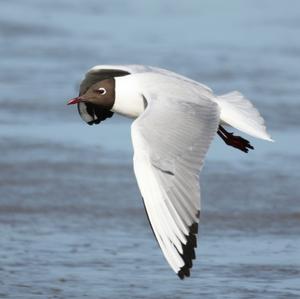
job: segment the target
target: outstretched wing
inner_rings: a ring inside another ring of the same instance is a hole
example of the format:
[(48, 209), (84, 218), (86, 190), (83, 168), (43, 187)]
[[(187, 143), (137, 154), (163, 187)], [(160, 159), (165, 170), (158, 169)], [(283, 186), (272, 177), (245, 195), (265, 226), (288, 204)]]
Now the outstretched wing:
[(156, 93), (150, 91), (146, 97), (148, 105), (144, 112), (132, 125), (132, 140), (134, 148), (134, 169), (139, 187), (152, 229), (167, 261), (180, 278), (190, 275), (190, 269), (195, 258), (196, 237), (200, 212), (200, 196), (199, 175), (205, 155), (218, 127), (219, 119), (219, 109), (215, 103), (204, 97), (198, 95), (197, 103), (193, 103), (184, 101), (188, 92), (177, 92), (174, 85), (175, 92), (168, 88), (170, 95), (166, 92)]

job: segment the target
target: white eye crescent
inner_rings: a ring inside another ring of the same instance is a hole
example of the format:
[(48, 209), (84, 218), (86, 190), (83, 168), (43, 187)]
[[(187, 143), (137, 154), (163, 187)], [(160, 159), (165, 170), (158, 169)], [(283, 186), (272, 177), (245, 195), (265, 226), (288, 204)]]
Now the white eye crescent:
[(107, 92), (105, 88), (102, 87), (98, 89), (98, 91), (101, 95), (105, 95)]

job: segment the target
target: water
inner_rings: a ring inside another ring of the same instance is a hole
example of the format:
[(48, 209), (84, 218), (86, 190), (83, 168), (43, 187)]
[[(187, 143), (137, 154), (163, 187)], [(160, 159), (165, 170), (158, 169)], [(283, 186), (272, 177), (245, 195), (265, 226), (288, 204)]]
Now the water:
[[(275, 298), (300, 298), (300, 273), (299, 142), (299, 107), (300, 5), (298, 1), (283, 2), (261, 1), (191, 1), (179, 3), (172, 1), (92, 1), (86, 2), (65, 0), (25, 1), (2, 1), (0, 15), (0, 104), (0, 298)], [(273, 144), (249, 138), (257, 149), (247, 155), (227, 147), (218, 139), (212, 144), (202, 175), (202, 211), (197, 258), (190, 278), (180, 282), (165, 262), (148, 225), (132, 168), (132, 147), (130, 141), (130, 122), (117, 116), (98, 126), (89, 127), (83, 123), (74, 108), (65, 106), (66, 100), (77, 94), (78, 85), (85, 71), (94, 64), (136, 63), (154, 65), (170, 69), (209, 85), (219, 94), (236, 89), (247, 95), (261, 111), (276, 142)]]

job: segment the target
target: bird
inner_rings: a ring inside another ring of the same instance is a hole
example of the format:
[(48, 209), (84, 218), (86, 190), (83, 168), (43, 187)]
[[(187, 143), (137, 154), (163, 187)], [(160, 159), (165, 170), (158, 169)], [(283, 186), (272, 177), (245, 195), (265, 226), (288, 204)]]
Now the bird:
[(199, 177), (204, 161), (205, 156), (213, 139), (216, 134), (227, 144), (246, 153), (254, 148), (247, 139), (229, 132), (224, 128), (230, 126), (242, 132), (257, 138), (269, 141), (273, 141), (266, 129), (264, 120), (254, 105), (239, 92), (235, 91), (219, 96), (214, 94), (210, 88), (203, 84), (171, 71), (156, 67), (140, 65), (96, 65), (87, 72), (80, 85), (79, 95), (69, 100), (68, 105), (77, 104), (79, 114), (86, 123), (90, 125), (98, 124), (110, 117), (115, 113), (134, 119), (131, 125), (131, 135), (134, 153), (133, 158), (133, 168), (149, 222), (153, 232), (167, 262), (180, 279), (190, 276), (193, 261), (196, 257), (197, 237), (200, 214), (200, 181)]

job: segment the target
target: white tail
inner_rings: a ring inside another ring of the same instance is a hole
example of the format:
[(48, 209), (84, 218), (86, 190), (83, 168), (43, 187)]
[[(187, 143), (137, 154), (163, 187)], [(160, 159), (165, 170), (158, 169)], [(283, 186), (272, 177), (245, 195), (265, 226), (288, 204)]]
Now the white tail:
[(221, 122), (222, 122), (235, 128), (252, 136), (269, 141), (273, 141), (269, 134), (267, 133), (265, 124), (264, 120), (258, 111), (249, 100), (246, 99), (239, 91), (234, 91), (217, 97), (216, 101), (220, 107), (221, 111), (220, 116)]

